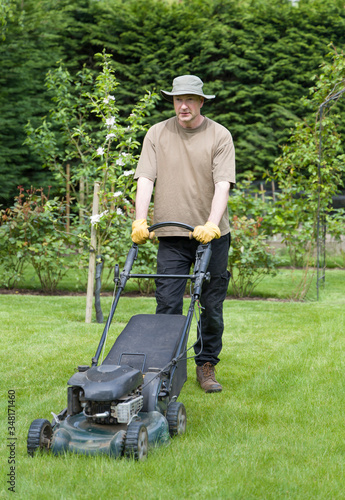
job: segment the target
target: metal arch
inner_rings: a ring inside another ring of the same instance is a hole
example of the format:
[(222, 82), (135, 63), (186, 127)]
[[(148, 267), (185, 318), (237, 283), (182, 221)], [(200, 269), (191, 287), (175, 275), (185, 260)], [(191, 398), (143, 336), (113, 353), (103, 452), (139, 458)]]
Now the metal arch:
[[(325, 283), (326, 255), (326, 225), (325, 214), (321, 210), (321, 173), (322, 151), (322, 126), (323, 110), (332, 102), (340, 98), (345, 91), (345, 88), (329, 96), (320, 106), (319, 109), (320, 116), (319, 135), (319, 148), (318, 171), (318, 195), (317, 218), (317, 280), (316, 284), (317, 290), (317, 300), (319, 300), (319, 294), (320, 282)], [(345, 82), (340, 82), (344, 84)]]

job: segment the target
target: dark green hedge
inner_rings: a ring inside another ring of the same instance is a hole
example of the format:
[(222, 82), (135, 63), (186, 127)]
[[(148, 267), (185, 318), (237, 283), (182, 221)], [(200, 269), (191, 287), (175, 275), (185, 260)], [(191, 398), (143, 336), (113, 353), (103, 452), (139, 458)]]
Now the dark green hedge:
[[(217, 99), (205, 105), (205, 114), (229, 128), (233, 135), (236, 147), (238, 171), (255, 170), (259, 176), (262, 170), (269, 170), (295, 121), (306, 113), (299, 99), (308, 93), (312, 78), (327, 53), (331, 41), (339, 50), (344, 48), (345, 10), (342, 1), (301, 0), (296, 8), (287, 0), (256, 0), (244, 2), (229, 0), (66, 0), (24, 1), (25, 19), (20, 19), (23, 2), (15, 0), (17, 7), (13, 19), (7, 22), (6, 37), (0, 52), (0, 105), (2, 110), (0, 120), (0, 174), (4, 180), (0, 188), (0, 197), (7, 201), (18, 182), (51, 182), (48, 172), (42, 172), (37, 162), (22, 145), (24, 137), (23, 127), (29, 118), (33, 121), (46, 113), (50, 105), (44, 86), (44, 74), (61, 57), (74, 71), (84, 64), (94, 67), (93, 55), (104, 48), (113, 54), (116, 73), (121, 85), (118, 89), (118, 103), (125, 112), (148, 89), (170, 88), (174, 76), (189, 73), (197, 74), (204, 80), (206, 92), (217, 94)], [(150, 119), (150, 124), (172, 115), (172, 110), (168, 103), (161, 101)]]

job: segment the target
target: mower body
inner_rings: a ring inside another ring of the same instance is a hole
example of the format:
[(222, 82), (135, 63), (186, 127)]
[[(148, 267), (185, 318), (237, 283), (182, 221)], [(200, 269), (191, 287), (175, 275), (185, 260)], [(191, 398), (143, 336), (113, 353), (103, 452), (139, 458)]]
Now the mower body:
[(169, 443), (169, 424), (166, 416), (170, 402), (176, 400), (187, 378), (186, 358), (171, 364), (181, 342), (185, 349), (184, 331), (187, 317), (180, 315), (148, 315), (140, 314), (132, 317), (113, 345), (102, 365), (89, 367), (81, 366), (79, 371), (69, 379), (67, 417), (62, 419), (56, 417), (50, 449), (55, 455), (69, 451), (80, 454), (108, 454), (116, 458), (124, 453), (126, 430), (131, 421), (143, 423), (147, 430), (149, 447)]

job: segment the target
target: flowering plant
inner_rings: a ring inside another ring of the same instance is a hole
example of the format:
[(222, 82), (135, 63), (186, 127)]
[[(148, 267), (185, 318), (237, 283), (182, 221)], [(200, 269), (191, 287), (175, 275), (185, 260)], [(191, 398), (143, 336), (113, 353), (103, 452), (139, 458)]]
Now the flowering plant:
[[(83, 229), (80, 234), (85, 239), (89, 240), (91, 224), (97, 231), (97, 248), (92, 249), (105, 257), (109, 252), (117, 258), (121, 255), (124, 238), (128, 238), (134, 206), (134, 191), (133, 176), (139, 155), (140, 141), (146, 130), (145, 119), (157, 100), (157, 94), (149, 92), (136, 104), (128, 117), (122, 118), (116, 100), (116, 89), (119, 84), (111, 66), (111, 56), (104, 52), (95, 56), (100, 60), (101, 71), (95, 79), (91, 71), (84, 67), (73, 79), (67, 69), (61, 65), (47, 75), (47, 86), (53, 95), (54, 107), (51, 111), (49, 118), (44, 120), (41, 126), (34, 130), (29, 123), (27, 127), (27, 142), (42, 158), (43, 164), (53, 172), (57, 180), (66, 185), (66, 164), (70, 166), (70, 186), (76, 201), (75, 205), (79, 210), (79, 222)], [(99, 214), (91, 217), (92, 191), (90, 187), (94, 182), (99, 182)]]
[[(157, 96), (149, 92), (140, 100), (126, 119), (121, 120), (115, 97), (113, 93), (118, 84), (110, 64), (110, 56), (104, 52), (98, 55), (101, 59), (102, 70), (96, 79), (94, 91), (85, 94), (91, 104), (91, 112), (101, 119), (103, 126), (98, 137), (99, 142), (92, 155), (93, 159), (98, 159), (100, 163), (97, 169), (97, 176), (100, 182), (100, 190), (99, 197), (101, 213), (97, 216), (91, 216), (91, 223), (97, 228), (97, 254), (101, 253), (103, 248), (110, 243), (111, 238), (119, 239), (118, 229), (132, 219), (132, 215), (134, 211), (134, 195), (133, 176), (139, 155), (138, 151), (140, 146), (138, 135), (146, 130), (144, 119), (152, 108)], [(89, 138), (82, 128), (75, 132), (74, 137), (80, 136), (82, 141), (89, 142)]]

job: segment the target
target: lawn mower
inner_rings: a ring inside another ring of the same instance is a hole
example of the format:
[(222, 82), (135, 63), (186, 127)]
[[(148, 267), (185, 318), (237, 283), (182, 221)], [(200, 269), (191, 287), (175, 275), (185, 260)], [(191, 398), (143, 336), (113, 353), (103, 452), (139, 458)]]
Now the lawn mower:
[[(122, 273), (116, 263), (114, 274), (115, 289), (112, 305), (96, 352), (89, 366), (81, 365), (68, 381), (67, 398), (67, 407), (57, 415), (52, 412), (53, 420), (37, 419), (33, 421), (28, 432), (27, 447), (29, 455), (33, 456), (37, 450), (49, 451), (56, 455), (68, 452), (91, 455), (106, 454), (115, 457), (131, 457), (137, 460), (144, 460), (147, 456), (149, 447), (169, 443), (170, 437), (185, 433), (187, 420), (185, 406), (176, 400), (187, 378), (187, 341), (197, 302), (201, 295), (203, 282), (211, 279), (207, 270), (211, 255), (211, 245), (198, 245), (192, 275), (131, 274), (132, 268), (138, 254), (138, 245), (134, 243), (130, 249)], [(177, 278), (191, 281), (191, 300), (187, 315), (153, 314), (138, 314), (133, 316), (117, 338), (103, 361), (99, 365), (99, 359), (104, 348), (110, 326), (121, 295), (129, 278)], [(150, 233), (164, 226), (178, 226), (192, 232), (194, 227), (176, 221), (155, 224), (149, 228)]]

